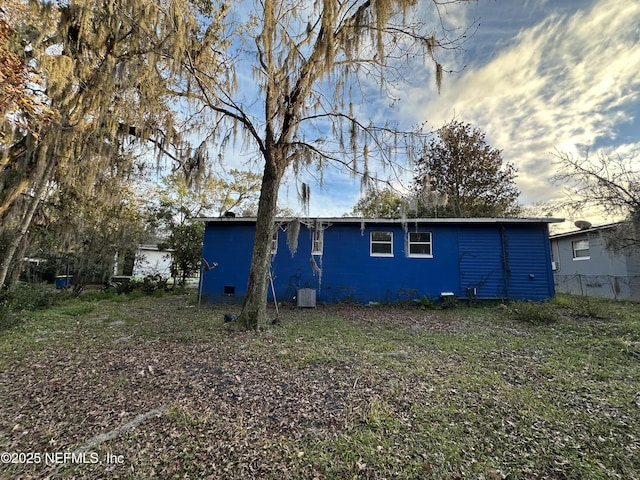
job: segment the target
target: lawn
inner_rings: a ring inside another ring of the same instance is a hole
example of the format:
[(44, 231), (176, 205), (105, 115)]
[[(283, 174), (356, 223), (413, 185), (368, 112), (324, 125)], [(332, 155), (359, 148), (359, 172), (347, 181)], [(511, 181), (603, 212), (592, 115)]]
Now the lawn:
[(243, 332), (223, 319), (225, 313), (238, 313), (238, 306), (197, 306), (190, 295), (138, 298), (89, 296), (46, 309), (18, 311), (15, 325), (0, 332), (0, 450), (3, 454), (2, 478), (137, 478), (418, 479), (640, 478), (640, 304), (562, 297), (548, 304), (516, 304), (436, 309), (405, 307), (343, 305), (301, 310), (288, 306), (280, 307), (280, 324), (265, 332)]

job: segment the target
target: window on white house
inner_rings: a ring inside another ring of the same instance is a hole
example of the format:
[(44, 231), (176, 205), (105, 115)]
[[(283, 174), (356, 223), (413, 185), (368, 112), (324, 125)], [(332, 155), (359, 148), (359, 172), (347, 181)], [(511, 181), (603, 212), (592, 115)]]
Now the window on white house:
[(277, 254), (278, 246), (278, 229), (276, 229), (273, 233), (272, 237), (271, 246), (271, 254), (273, 255)]
[(432, 237), (431, 232), (408, 232), (408, 256), (412, 257), (431, 258), (433, 257), (432, 250)]
[(370, 233), (370, 256), (380, 256), (389, 257), (393, 256), (393, 236), (392, 232), (387, 232), (375, 231)]
[(323, 243), (324, 229), (316, 227), (312, 229), (313, 234), (312, 239), (312, 255), (323, 255)]
[(581, 240), (572, 242), (573, 254), (573, 260), (586, 260), (590, 258), (589, 244), (589, 240)]

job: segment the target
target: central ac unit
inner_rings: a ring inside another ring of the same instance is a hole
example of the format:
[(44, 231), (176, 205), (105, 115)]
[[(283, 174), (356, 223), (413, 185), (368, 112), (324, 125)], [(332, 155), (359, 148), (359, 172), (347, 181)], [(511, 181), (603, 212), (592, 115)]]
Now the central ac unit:
[(303, 288), (297, 290), (297, 307), (304, 308), (316, 308), (316, 290), (309, 288)]

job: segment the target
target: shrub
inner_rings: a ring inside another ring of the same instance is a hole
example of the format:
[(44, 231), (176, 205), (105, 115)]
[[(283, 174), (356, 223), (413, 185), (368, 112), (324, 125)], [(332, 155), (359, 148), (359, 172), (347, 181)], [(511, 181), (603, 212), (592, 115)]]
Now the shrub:
[(452, 308), (456, 308), (459, 306), (457, 297), (453, 296), (446, 296), (448, 297), (443, 297), (441, 307), (444, 309)]
[(425, 310), (431, 310), (440, 308), (440, 305), (435, 302), (429, 295), (414, 300), (414, 302), (418, 308)]
[(153, 294), (156, 296), (161, 295), (167, 287), (167, 281), (159, 275), (150, 275), (145, 277), (140, 288), (143, 293), (148, 294)]
[(548, 324), (556, 321), (557, 317), (557, 313), (550, 302), (543, 302), (519, 301), (511, 304), (507, 309), (510, 314), (521, 321), (533, 324)]
[(54, 290), (51, 286), (44, 284), (39, 284), (19, 283), (3, 293), (1, 301), (9, 310), (17, 311), (18, 310), (29, 310), (46, 308), (60, 304), (62, 300), (69, 298), (73, 293)]
[(603, 306), (603, 301), (600, 299), (583, 296), (564, 296), (555, 300), (557, 304), (570, 310), (573, 315), (578, 317), (595, 318), (607, 318), (608, 315)]
[(0, 304), (0, 331), (8, 329), (20, 323), (15, 316), (12, 315), (4, 305)]
[(444, 309), (455, 308), (459, 306), (457, 297), (453, 296), (447, 296), (440, 299), (436, 298), (436, 300), (429, 295), (424, 296), (424, 297), (414, 300), (414, 303), (421, 309), (427, 310)]
[(23, 310), (32, 310), (43, 309), (58, 305), (64, 300), (72, 296), (73, 293), (54, 290), (51, 286), (44, 284), (38, 284), (20, 283), (0, 293), (0, 331), (9, 329), (23, 322), (23, 316), (16, 313)]

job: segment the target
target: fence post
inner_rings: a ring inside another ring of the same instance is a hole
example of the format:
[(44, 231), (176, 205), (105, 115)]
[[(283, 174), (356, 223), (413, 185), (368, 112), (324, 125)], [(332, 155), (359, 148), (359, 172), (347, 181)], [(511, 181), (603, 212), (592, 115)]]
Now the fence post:
[(578, 274), (579, 286), (580, 286), (581, 296), (585, 296), (584, 294), (582, 280), (582, 275), (580, 274)]

